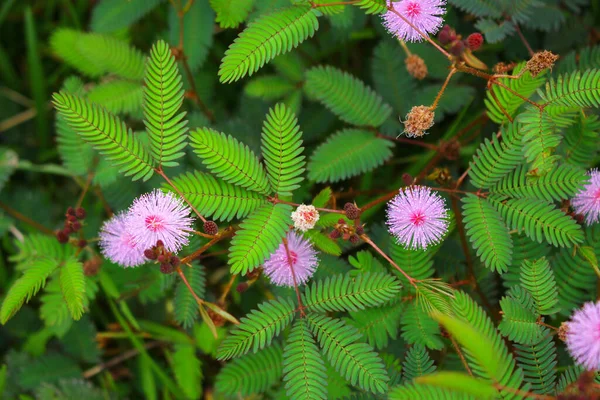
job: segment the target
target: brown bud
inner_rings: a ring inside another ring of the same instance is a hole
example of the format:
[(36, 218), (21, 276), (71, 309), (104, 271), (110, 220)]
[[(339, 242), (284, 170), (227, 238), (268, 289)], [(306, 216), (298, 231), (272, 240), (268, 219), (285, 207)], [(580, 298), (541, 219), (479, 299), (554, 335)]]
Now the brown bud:
[(178, 267), (179, 266), (181, 262), (178, 256), (174, 255), (173, 255), (170, 260), (170, 264), (174, 267)]
[(456, 40), (456, 34), (454, 30), (449, 26), (445, 25), (440, 31), (438, 35), (438, 39), (442, 45), (446, 45)]
[(475, 51), (479, 49), (483, 43), (485, 41), (484, 40), (483, 36), (479, 33), (473, 33), (467, 37), (466, 42), (468, 47), (471, 51)]
[(56, 233), (56, 237), (59, 242), (60, 243), (64, 244), (68, 242), (69, 240), (68, 234), (61, 230)]
[(66, 218), (66, 220), (72, 223), (73, 222), (77, 221), (77, 217), (74, 215), (68, 215)]
[(162, 263), (160, 266), (160, 271), (164, 274), (170, 274), (173, 272), (173, 268), (171, 264), (166, 263)]
[(569, 328), (568, 323), (563, 322), (560, 326), (558, 332), (558, 337), (561, 341), (566, 342), (567, 334), (569, 330)]
[(144, 252), (144, 256), (150, 260), (155, 260), (157, 259), (157, 255), (155, 251), (152, 249), (146, 249)]
[(162, 263), (166, 263), (167, 259), (167, 257), (165, 255), (161, 254), (157, 256), (157, 261), (162, 264)]
[(70, 224), (69, 224), (66, 222), (64, 227), (62, 231), (67, 235), (69, 235), (74, 231), (71, 228)]
[(450, 51), (453, 55), (458, 56), (462, 55), (465, 49), (465, 45), (463, 41), (457, 41), (450, 47)]
[(74, 211), (73, 207), (68, 207), (67, 211), (66, 212), (66, 216), (75, 216), (75, 209)]
[(87, 240), (83, 239), (80, 239), (77, 244), (78, 247), (83, 248), (87, 246)]
[(546, 69), (550, 68), (551, 69), (556, 61), (558, 60), (559, 56), (554, 54), (550, 51), (544, 50), (545, 51), (538, 52), (533, 55), (526, 65), (526, 69), (529, 70), (532, 76), (535, 77), (539, 74)]
[(216, 235), (218, 232), (218, 225), (213, 221), (206, 221), (205, 223), (204, 221), (203, 228), (204, 232), (209, 235)]
[(353, 244), (357, 244), (361, 241), (360, 240), (359, 236), (355, 235), (351, 235), (353, 236), (350, 236), (349, 241)]
[(403, 180), (404, 185), (408, 186), (412, 185), (414, 178), (408, 173), (403, 173), (402, 178), (402, 182)]
[(344, 206), (344, 210), (346, 215), (348, 219), (353, 220), (357, 219), (360, 215), (360, 211), (356, 205), (348, 202)]
[(407, 71), (410, 75), (419, 80), (422, 80), (427, 77), (428, 73), (428, 69), (426, 63), (422, 58), (415, 54), (412, 54), (405, 58), (405, 63)]
[(334, 240), (337, 239), (341, 236), (341, 232), (339, 230), (335, 229), (329, 234), (329, 237)]
[(242, 293), (246, 291), (249, 287), (248, 283), (246, 282), (242, 282), (237, 285), (236, 290), (238, 293)]
[(86, 211), (81, 207), (80, 207), (75, 210), (75, 216), (79, 219), (84, 219), (86, 216)]
[(85, 261), (83, 265), (83, 269), (84, 275), (89, 276), (95, 276), (98, 272), (102, 264), (102, 260), (98, 258), (94, 258), (90, 260)]
[(73, 231), (76, 232), (80, 230), (82, 226), (80, 222), (76, 221), (77, 222), (73, 222), (71, 225)]
[(407, 114), (406, 121), (404, 121), (405, 128), (404, 132), (407, 137), (421, 137), (427, 133), (425, 132), (433, 126), (435, 113), (430, 107), (422, 105), (412, 107), (411, 111)]
[(356, 234), (358, 235), (362, 235), (364, 234), (364, 230), (363, 226), (357, 226), (355, 230)]
[(164, 244), (162, 240), (158, 240), (156, 243), (156, 247), (164, 247)]

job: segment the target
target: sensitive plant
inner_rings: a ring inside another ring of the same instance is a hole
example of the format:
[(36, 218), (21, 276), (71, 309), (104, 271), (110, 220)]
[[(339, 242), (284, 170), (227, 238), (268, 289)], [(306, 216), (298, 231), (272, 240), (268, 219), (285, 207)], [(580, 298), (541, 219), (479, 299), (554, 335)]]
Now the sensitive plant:
[[(49, 35), (49, 50), (63, 65), (52, 98), (59, 165), (34, 164), (3, 147), (0, 168), (3, 246), (12, 265), (0, 311), (1, 333), (21, 344), (8, 353), (0, 372), (0, 392), (9, 398), (20, 395), (40, 398), (101, 397), (113, 390), (118, 397), (171, 398), (393, 398), (592, 398), (598, 395), (593, 373), (598, 367), (597, 306), (600, 242), (597, 170), (600, 92), (600, 51), (572, 32), (575, 27), (593, 26), (587, 1), (374, 1), (270, 3), (261, 1), (198, 1), (178, 2), (102, 0), (92, 11), (89, 33), (63, 25)], [(17, 175), (25, 171), (70, 177), (65, 194), (56, 193), (58, 213), (38, 215)], [(32, 10), (25, 11), (31, 74), (39, 67)], [(52, 144), (44, 134), (44, 98), (35, 119), (40, 142), (52, 157)]]

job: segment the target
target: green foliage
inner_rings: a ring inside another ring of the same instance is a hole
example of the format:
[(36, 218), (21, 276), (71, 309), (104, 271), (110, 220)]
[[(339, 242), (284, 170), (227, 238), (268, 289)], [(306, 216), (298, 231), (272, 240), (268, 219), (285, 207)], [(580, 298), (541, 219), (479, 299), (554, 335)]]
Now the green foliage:
[(521, 344), (531, 345), (540, 341), (542, 332), (541, 326), (537, 324), (537, 317), (531, 308), (525, 306), (517, 299), (510, 297), (505, 297), (499, 302), (503, 313), (501, 322), (498, 327), (499, 331), (511, 341)]
[(497, 43), (501, 41), (516, 31), (515, 26), (512, 22), (507, 20), (501, 21), (497, 23), (490, 19), (485, 18), (478, 21), (475, 26), (478, 30), (482, 32), (485, 36), (486, 41), (490, 43)]
[(17, 165), (18, 161), (18, 155), (12, 150), (8, 148), (2, 147), (0, 149), (0, 192), (7, 181)]
[(75, 258), (69, 258), (60, 268), (60, 284), (64, 300), (71, 315), (74, 320), (79, 320), (84, 312), (85, 289), (85, 285), (83, 269), (83, 265)]
[(558, 132), (556, 125), (550, 116), (546, 113), (528, 104), (525, 111), (519, 115), (519, 121), (521, 129), (523, 145), (523, 153), (530, 165), (530, 171), (538, 175), (542, 175), (546, 174), (555, 168), (557, 162), (561, 157), (554, 154), (557, 147), (560, 143), (562, 138)]
[(503, 217), (510, 229), (522, 230), (528, 237), (540, 243), (544, 240), (553, 245), (563, 247), (583, 242), (583, 234), (580, 227), (573, 219), (554, 207), (553, 205), (542, 200), (532, 198), (512, 199), (504, 200), (502, 197), (490, 196), (489, 201), (493, 204)]
[(469, 194), (463, 198), (463, 206), (464, 222), (467, 235), (478, 255), (485, 266), (500, 273), (506, 272), (511, 261), (513, 244), (508, 229), (504, 223), (500, 214), (488, 201), (474, 195)]
[(201, 158), (203, 163), (212, 173), (226, 181), (235, 185), (263, 194), (268, 194), (271, 190), (270, 186), (266, 173), (255, 154), (245, 145), (234, 138), (209, 128), (202, 128), (194, 131), (190, 134), (191, 140), (191, 145), (197, 155)]
[(4, 298), (0, 312), (0, 322), (4, 324), (19, 310), (24, 303), (29, 301), (45, 284), (47, 279), (50, 275), (58, 266), (57, 261), (49, 256), (43, 256), (36, 259), (35, 263), (27, 267), (23, 274), (12, 286)]
[(523, 234), (512, 234), (513, 246), (513, 250), (512, 261), (508, 268), (508, 271), (502, 275), (503, 282), (505, 287), (510, 288), (516, 285), (520, 287), (520, 273), (523, 260), (536, 259), (549, 255), (550, 250), (550, 246), (544, 242), (542, 244), (532, 241)]
[(217, 220), (229, 221), (235, 218), (244, 218), (266, 202), (263, 196), (257, 193), (232, 184), (208, 174), (195, 171), (183, 174), (173, 179), (172, 181), (174, 185), (190, 202), (203, 216)]
[(436, 367), (433, 360), (430, 357), (425, 347), (416, 343), (407, 351), (405, 359), (402, 365), (403, 367), (403, 378), (405, 382), (410, 382), (418, 377), (430, 374), (436, 371)]
[(403, 310), (406, 306), (401, 302), (396, 301), (379, 307), (355, 311), (350, 311), (351, 318), (348, 322), (358, 329), (364, 336), (369, 344), (377, 349), (383, 349), (396, 340), (398, 336), (398, 329)]
[[(402, 266), (403, 271), (415, 279), (420, 280), (430, 278), (434, 275), (435, 271), (433, 267), (433, 257), (438, 250), (438, 246), (429, 247), (425, 250), (415, 250), (407, 248), (397, 242), (394, 237), (389, 236), (389, 241), (390, 255), (397, 264)], [(409, 283), (405, 276), (401, 274), (396, 274), (404, 285), (406, 291), (414, 292), (415, 288)]]
[(117, 0), (103, 0), (93, 9), (90, 26), (93, 31), (100, 33), (109, 33), (114, 32), (120, 29), (128, 27), (140, 19), (164, 0), (131, 0), (124, 2)]
[(478, 17), (488, 17), (497, 18), (501, 16), (501, 9), (499, 9), (497, 4), (492, 0), (480, 0), (476, 1), (470, 0), (450, 0), (449, 3), (465, 11)]
[(61, 380), (68, 379), (80, 378), (82, 373), (77, 364), (69, 358), (55, 353), (50, 353), (35, 359), (27, 368), (27, 373), (20, 376), (18, 380), (20, 386), (30, 390), (39, 387), (39, 382), (53, 383), (57, 383)]
[(400, 51), (399, 53), (395, 43), (390, 41), (381, 41), (374, 51), (371, 69), (374, 87), (384, 100), (392, 106), (395, 112), (404, 115), (410, 108), (413, 102), (409, 98), (410, 94), (414, 92), (415, 86), (414, 80), (406, 70), (405, 59)]
[(550, 315), (557, 311), (556, 306), (558, 302), (558, 293), (556, 283), (553, 272), (546, 258), (544, 257), (538, 260), (532, 261), (524, 260), (521, 269), (521, 285), (531, 293), (534, 301), (537, 313), (544, 315)]
[(116, 166), (127, 176), (133, 175), (132, 179), (136, 180), (142, 178), (147, 181), (154, 173), (152, 162), (148, 154), (140, 142), (119, 118), (97, 106), (77, 96), (62, 92), (53, 94), (53, 103), (61, 115), (74, 130)]
[(412, 303), (407, 307), (402, 316), (401, 325), (402, 333), (402, 337), (407, 343), (412, 344), (421, 345), (433, 350), (440, 350), (444, 346), (441, 338), (441, 334), (438, 323), (431, 318), (418, 304)]
[(288, 52), (308, 38), (313, 36), (319, 25), (315, 11), (309, 6), (298, 5), (279, 10), (261, 17), (248, 25), (226, 52), (219, 69), (219, 76), (222, 83), (234, 82), (247, 75), (251, 75), (278, 55)]
[(141, 114), (144, 95), (144, 90), (138, 82), (127, 80), (114, 80), (98, 84), (87, 93), (88, 100), (104, 107), (109, 112), (119, 115), (123, 114), (135, 116)]
[[(175, 292), (174, 303), (174, 316), (176, 322), (186, 328), (191, 328), (198, 317), (199, 307), (194, 297), (182, 280), (177, 285)], [(205, 287), (206, 283), (205, 270), (201, 265), (195, 265), (190, 268), (184, 268), (183, 272), (194, 293), (201, 299), (205, 297)]]
[(226, 359), (238, 356), (247, 353), (251, 350), (255, 353), (260, 349), (270, 345), (274, 337), (278, 335), (284, 328), (290, 324), (294, 317), (294, 311), (295, 307), (293, 303), (290, 299), (278, 299), (260, 304), (257, 310), (252, 311), (246, 318), (242, 318), (241, 323), (232, 331), (219, 348), (217, 355), (218, 359)]
[(380, 14), (386, 11), (386, 4), (384, 0), (361, 0), (354, 4), (364, 10), (368, 14)]
[(303, 174), (305, 164), (301, 137), (302, 133), (292, 112), (280, 103), (270, 110), (264, 123), (261, 137), (262, 143), (262, 152), (266, 169), (270, 184), (274, 192), (281, 196), (291, 196), (292, 191), (300, 187), (299, 183), (303, 181)]
[(547, 84), (544, 92), (540, 94), (545, 103), (543, 103), (544, 107), (550, 106), (575, 107), (579, 107), (583, 108), (592, 107), (596, 108), (600, 107), (600, 69), (590, 69), (583, 71), (575, 71), (574, 73), (562, 75), (555, 80), (551, 78)]
[(229, 264), (231, 267), (231, 272), (245, 274), (263, 263), (272, 252), (274, 252), (281, 243), (286, 233), (291, 222), (291, 206), (283, 204), (266, 204), (255, 211), (240, 224), (240, 229), (232, 240), (229, 255)]
[(377, 137), (369, 131), (358, 129), (347, 129), (336, 132), (315, 150), (308, 164), (308, 178), (317, 182), (337, 182), (372, 170), (381, 165), (393, 155), (391, 149), (393, 145), (390, 141)]
[(236, 28), (246, 19), (254, 3), (254, 0), (210, 0), (210, 4), (216, 13), (216, 21), (221, 28)]
[(307, 323), (304, 319), (298, 319), (294, 325), (288, 338), (288, 345), (285, 347), (283, 357), (283, 369), (286, 392), (287, 396), (293, 399), (327, 399), (327, 380), (326, 369), (316, 344), (309, 330)]
[(341, 321), (325, 316), (308, 314), (307, 321), (311, 330), (322, 348), (327, 359), (340, 374), (353, 385), (356, 385), (362, 389), (374, 393), (385, 393), (389, 378), (382, 362), (371, 346), (365, 343), (354, 343), (362, 336), (355, 328)]
[(202, 396), (202, 378), (201, 360), (197, 357), (195, 347), (191, 344), (177, 344), (175, 347), (175, 351), (173, 354), (172, 366), (174, 374), (178, 384), (186, 396), (186, 398), (192, 399), (196, 399)]
[(51, 50), (67, 63), (89, 77), (95, 78), (110, 73), (127, 79), (140, 80), (144, 77), (144, 57), (139, 51), (131, 47), (125, 42), (111, 36), (91, 33), (85, 33), (66, 28), (62, 28), (55, 31), (50, 39)]
[(268, 347), (257, 353), (233, 361), (225, 366), (218, 375), (215, 386), (217, 392), (231, 395), (238, 394), (245, 396), (255, 393), (263, 393), (277, 382), (281, 377), (283, 365), (283, 352), (280, 345), (276, 344), (272, 346)]
[(564, 139), (562, 143), (562, 149), (564, 153), (563, 157), (565, 162), (578, 167), (585, 168), (589, 165), (591, 165), (594, 158), (598, 152), (598, 133), (600, 130), (600, 121), (596, 115), (585, 116), (582, 112), (576, 120), (576, 123), (570, 126), (565, 132)]
[(333, 276), (322, 281), (318, 281), (306, 287), (304, 304), (312, 310), (321, 312), (334, 311), (355, 311), (384, 304), (397, 296), (401, 288), (399, 281), (391, 275), (384, 273), (365, 273), (355, 277), (350, 274)]
[(305, 89), (310, 96), (320, 101), (331, 111), (344, 121), (353, 125), (378, 127), (391, 115), (391, 107), (385, 103), (375, 92), (359, 80), (340, 70), (329, 66), (311, 68), (306, 74), (306, 80)]
[(182, 150), (187, 146), (187, 120), (184, 120), (185, 112), (177, 114), (183, 102), (184, 91), (182, 87), (182, 80), (175, 60), (168, 45), (163, 41), (159, 41), (153, 46), (146, 64), (144, 98), (144, 120), (150, 144), (151, 154), (159, 167), (179, 165), (176, 160), (185, 154)]
[(524, 372), (525, 381), (531, 383), (531, 391), (540, 394), (552, 394), (555, 389), (557, 357), (555, 343), (552, 336), (547, 328), (542, 328), (541, 339), (537, 342), (531, 345), (515, 345), (516, 353), (516, 359), (519, 366)]
[(477, 398), (461, 392), (457, 392), (426, 384), (408, 384), (406, 385), (398, 386), (392, 389), (389, 394), (389, 400), (428, 400), (432, 399), (441, 400), (473, 400)]

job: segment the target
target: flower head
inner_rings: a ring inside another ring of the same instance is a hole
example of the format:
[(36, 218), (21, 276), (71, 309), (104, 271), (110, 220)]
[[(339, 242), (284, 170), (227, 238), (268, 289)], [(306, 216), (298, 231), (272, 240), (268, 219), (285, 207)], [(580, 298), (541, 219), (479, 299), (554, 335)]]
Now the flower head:
[(574, 312), (570, 320), (567, 324), (566, 341), (568, 351), (575, 360), (589, 370), (595, 370), (600, 369), (600, 303), (590, 303), (585, 304), (582, 308)]
[(396, 2), (391, 1), (394, 10), (388, 10), (383, 16), (383, 24), (389, 32), (403, 40), (413, 42), (418, 42), (424, 39), (411, 25), (398, 15), (399, 14), (407, 20), (420, 31), (427, 35), (436, 33), (444, 21), (440, 16), (445, 14), (445, 0), (401, 0)]
[(102, 227), (99, 234), (100, 240), (99, 244), (103, 255), (110, 260), (125, 267), (131, 267), (141, 265), (147, 261), (144, 255), (144, 250), (136, 244), (132, 235), (127, 230), (127, 215), (122, 213), (105, 222)]
[(289, 257), (284, 243), (281, 244), (263, 265), (265, 273), (275, 285), (294, 287), (294, 275), (298, 285), (306, 282), (313, 274), (318, 264), (317, 253), (310, 242), (294, 231), (290, 231), (287, 235), (287, 250), (289, 250)]
[(193, 219), (189, 217), (190, 209), (171, 192), (165, 193), (155, 189), (153, 192), (142, 195), (135, 200), (129, 210), (127, 220), (127, 228), (137, 245), (143, 250), (148, 249), (156, 245), (157, 241), (161, 240), (168, 251), (173, 252), (179, 251), (183, 245), (187, 245)]
[(414, 106), (406, 116), (406, 121), (403, 122), (405, 126), (404, 134), (408, 137), (421, 137), (427, 133), (426, 131), (434, 125), (434, 121), (435, 113), (430, 107), (422, 105), (420, 106)]
[(402, 188), (397, 196), (388, 203), (387, 213), (389, 230), (396, 237), (397, 241), (407, 247), (415, 249), (425, 249), (430, 245), (439, 242), (448, 229), (447, 212), (444, 200), (428, 188), (420, 186), (413, 186)]
[(590, 179), (589, 183), (573, 198), (572, 203), (574, 209), (576, 213), (585, 215), (586, 223), (589, 225), (599, 221), (600, 219), (600, 172), (598, 169), (589, 170)]
[(319, 219), (319, 213), (315, 207), (311, 205), (307, 205), (301, 204), (293, 213), (292, 211), (291, 217), (294, 223), (294, 227), (300, 231), (305, 232), (313, 228)]

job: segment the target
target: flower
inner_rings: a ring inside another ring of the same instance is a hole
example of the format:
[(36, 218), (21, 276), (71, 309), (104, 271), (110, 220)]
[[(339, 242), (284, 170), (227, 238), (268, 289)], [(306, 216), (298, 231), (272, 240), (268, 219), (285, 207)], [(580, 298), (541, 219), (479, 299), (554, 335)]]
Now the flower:
[(599, 221), (600, 219), (600, 172), (598, 169), (594, 169), (588, 172), (590, 179), (589, 183), (573, 198), (572, 203), (574, 209), (576, 213), (585, 215), (586, 223), (589, 225)]
[(311, 205), (300, 204), (294, 212), (292, 212), (291, 217), (294, 223), (294, 227), (299, 230), (303, 232), (313, 228), (319, 219), (319, 213), (315, 207)]
[(399, 194), (389, 202), (387, 211), (389, 231), (396, 237), (397, 241), (407, 247), (414, 249), (425, 249), (430, 245), (439, 242), (448, 229), (447, 212), (444, 200), (428, 188), (420, 186), (413, 186), (401, 189)]
[(589, 370), (595, 370), (600, 369), (600, 302), (594, 304), (590, 302), (585, 304), (582, 308), (574, 312), (570, 320), (567, 324), (566, 341), (568, 351), (575, 360)]
[(299, 285), (306, 282), (313, 274), (318, 264), (317, 253), (310, 242), (294, 231), (290, 231), (287, 236), (289, 259), (284, 242), (280, 245), (276, 251), (271, 254), (268, 260), (264, 262), (263, 267), (265, 273), (275, 285), (294, 287), (294, 273), (296, 282)]
[(131, 267), (143, 264), (147, 261), (145, 257), (143, 248), (137, 246), (132, 235), (127, 230), (127, 215), (122, 213), (106, 221), (101, 228), (99, 235), (100, 239), (100, 246), (102, 254), (107, 258), (113, 262), (121, 265), (125, 267)]
[(388, 10), (383, 16), (383, 24), (389, 32), (403, 40), (413, 42), (418, 42), (424, 39), (413, 27), (397, 14), (401, 15), (424, 34), (434, 34), (438, 31), (444, 21), (440, 16), (445, 14), (445, 0), (401, 0), (395, 2), (387, 3), (393, 6), (393, 10)]
[(435, 113), (430, 107), (422, 105), (420, 106), (414, 106), (406, 116), (406, 121), (403, 122), (405, 126), (404, 134), (408, 137), (420, 137), (427, 134), (427, 130), (431, 128), (434, 124)]
[(189, 217), (190, 209), (171, 192), (165, 193), (155, 189), (153, 192), (142, 195), (135, 200), (129, 210), (127, 220), (127, 228), (137, 245), (143, 250), (148, 249), (156, 245), (157, 241), (161, 240), (168, 251), (177, 252), (182, 246), (187, 244), (193, 220)]

